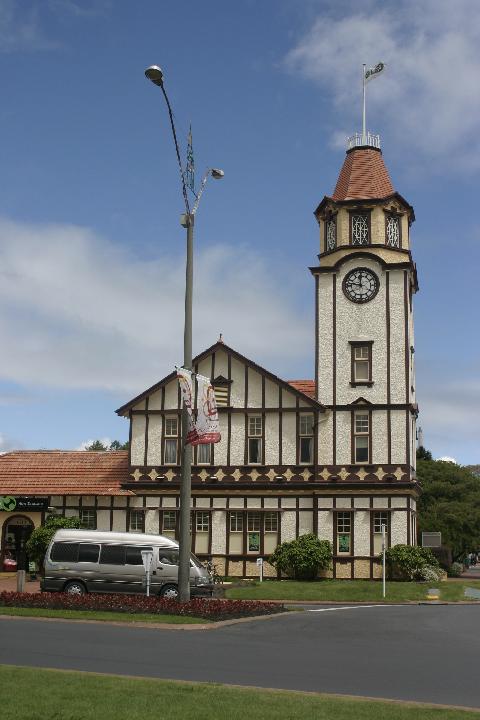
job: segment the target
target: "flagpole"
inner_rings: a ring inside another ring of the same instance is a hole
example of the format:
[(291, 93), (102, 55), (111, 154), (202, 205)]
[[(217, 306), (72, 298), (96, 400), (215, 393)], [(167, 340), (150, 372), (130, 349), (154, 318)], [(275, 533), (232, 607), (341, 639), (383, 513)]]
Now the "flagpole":
[(362, 144), (366, 146), (366, 85), (365, 78), (366, 68), (366, 64), (363, 64), (363, 103), (362, 126)]

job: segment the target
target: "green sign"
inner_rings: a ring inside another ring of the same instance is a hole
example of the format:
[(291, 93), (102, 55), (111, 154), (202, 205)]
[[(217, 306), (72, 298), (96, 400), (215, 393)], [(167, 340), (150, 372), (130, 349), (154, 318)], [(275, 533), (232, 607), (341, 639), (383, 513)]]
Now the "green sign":
[(260, 534), (256, 532), (249, 532), (248, 535), (248, 552), (260, 552)]
[(0, 496), (0, 509), (5, 511), (10, 512), (16, 509), (17, 503), (15, 498), (10, 496)]
[(338, 539), (338, 551), (341, 553), (349, 553), (350, 551), (350, 535), (348, 534), (339, 534)]

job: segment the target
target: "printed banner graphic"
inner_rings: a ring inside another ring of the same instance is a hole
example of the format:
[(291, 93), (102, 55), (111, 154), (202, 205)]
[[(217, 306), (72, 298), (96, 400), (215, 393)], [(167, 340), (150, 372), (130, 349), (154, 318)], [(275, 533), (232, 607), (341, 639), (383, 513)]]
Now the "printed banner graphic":
[(187, 409), (189, 422), (186, 443), (194, 445), (216, 443), (220, 442), (221, 436), (219, 430), (218, 413), (214, 391), (209, 378), (197, 375), (197, 411), (195, 419), (193, 408), (193, 395), (192, 372), (183, 368), (177, 368), (177, 375), (180, 385), (183, 401)]
[(214, 391), (209, 378), (197, 375), (197, 387), (198, 399), (197, 403), (198, 409), (196, 423), (197, 435), (197, 439), (192, 442), (193, 445), (215, 443), (220, 442), (221, 438), (219, 429), (218, 413)]
[(177, 375), (181, 390), (183, 401), (188, 413), (188, 428), (186, 440), (186, 444), (192, 443), (198, 436), (192, 412), (193, 391), (192, 384), (192, 373), (184, 368), (177, 368)]

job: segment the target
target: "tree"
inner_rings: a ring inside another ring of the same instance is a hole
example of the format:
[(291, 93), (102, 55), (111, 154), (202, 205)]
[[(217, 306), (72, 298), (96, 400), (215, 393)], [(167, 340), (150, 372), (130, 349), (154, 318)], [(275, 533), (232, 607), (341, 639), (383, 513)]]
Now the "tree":
[(76, 529), (80, 528), (80, 519), (77, 517), (67, 517), (51, 515), (46, 518), (45, 525), (35, 528), (26, 544), (26, 549), (29, 559), (36, 562), (41, 566), (43, 562), (47, 548), (56, 531), (63, 528), (72, 529)]
[(94, 440), (90, 445), (86, 446), (85, 451), (107, 451), (128, 450), (129, 446), (129, 440), (122, 444), (117, 440), (112, 441), (109, 446), (105, 444), (99, 440)]
[(442, 535), (442, 544), (451, 547), (454, 560), (462, 559), (467, 553), (480, 549), (480, 480), (467, 469), (450, 462), (421, 459), (417, 464), (417, 476), (423, 490), (418, 502), (418, 517), (419, 531), (440, 531)]
[(432, 453), (424, 448), (423, 446), (418, 446), (416, 454), (417, 460), (422, 460), (431, 461), (432, 459)]

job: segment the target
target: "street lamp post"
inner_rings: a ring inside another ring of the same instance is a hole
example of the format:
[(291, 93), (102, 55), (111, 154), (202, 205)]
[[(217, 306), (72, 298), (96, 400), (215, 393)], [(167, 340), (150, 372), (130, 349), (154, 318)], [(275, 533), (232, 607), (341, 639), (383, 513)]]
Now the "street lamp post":
[[(190, 208), (173, 116), (169, 100), (164, 87), (162, 70), (157, 66), (153, 65), (146, 69), (145, 73), (146, 77), (161, 89), (167, 105), (181, 179), (182, 191), (185, 207), (185, 212), (181, 217), (181, 225), (187, 229), (185, 304), (184, 339), (184, 354), (183, 367), (192, 371), (192, 323), (193, 301), (193, 260), (194, 218), (209, 175), (216, 179), (221, 179), (224, 174), (222, 170), (212, 168), (206, 171), (204, 176), (192, 210)], [(178, 585), (180, 602), (188, 602), (190, 598), (190, 559), (191, 547), (190, 524), (192, 445), (186, 443), (188, 428), (188, 415), (186, 407), (183, 403), (182, 412), (182, 442), (180, 504), (179, 563)]]

